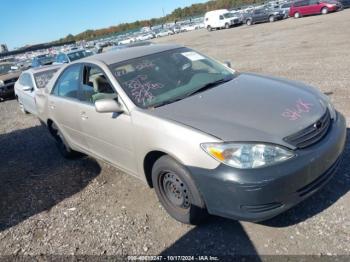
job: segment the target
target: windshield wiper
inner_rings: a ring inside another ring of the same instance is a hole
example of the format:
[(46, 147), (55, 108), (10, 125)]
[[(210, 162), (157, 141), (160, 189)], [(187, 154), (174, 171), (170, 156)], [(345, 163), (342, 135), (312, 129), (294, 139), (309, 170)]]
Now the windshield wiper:
[(187, 93), (185, 97), (188, 97), (193, 95), (204, 91), (221, 84), (227, 82), (231, 81), (233, 78), (233, 76), (229, 76), (231, 77), (227, 77), (211, 82), (210, 82), (204, 85), (192, 92)]
[(234, 77), (233, 76), (229, 76), (212, 82), (207, 83), (194, 91), (187, 93), (183, 96), (174, 98), (174, 99), (167, 100), (163, 102), (156, 104), (152, 106), (153, 108), (158, 107), (175, 102), (181, 100), (185, 98), (193, 95), (197, 93), (202, 92), (206, 90), (221, 84), (227, 82), (231, 81)]

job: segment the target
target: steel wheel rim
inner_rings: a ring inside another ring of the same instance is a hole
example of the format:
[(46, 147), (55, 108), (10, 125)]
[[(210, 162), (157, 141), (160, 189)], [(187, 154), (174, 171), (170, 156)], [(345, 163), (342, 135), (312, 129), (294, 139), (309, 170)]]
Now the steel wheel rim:
[(178, 209), (185, 210), (189, 209), (190, 207), (189, 195), (189, 191), (186, 185), (175, 173), (171, 172), (164, 172), (160, 177), (160, 187), (163, 195), (167, 203), (171, 206)]

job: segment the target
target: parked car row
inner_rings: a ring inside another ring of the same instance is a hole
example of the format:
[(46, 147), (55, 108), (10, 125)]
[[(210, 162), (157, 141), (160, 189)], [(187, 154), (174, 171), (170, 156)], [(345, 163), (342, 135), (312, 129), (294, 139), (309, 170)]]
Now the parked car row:
[(205, 14), (204, 19), (205, 28), (209, 31), (216, 29), (220, 29), (224, 28), (227, 29), (235, 25), (244, 23), (248, 25), (265, 22), (272, 22), (290, 17), (298, 18), (305, 16), (319, 14), (324, 14), (341, 10), (344, 8), (350, 7), (350, 0), (298, 0), (296, 1), (288, 1), (280, 3), (273, 2), (263, 5), (246, 7), (245, 9), (233, 10), (230, 11), (225, 9), (210, 11)]
[[(338, 113), (325, 95), (303, 84), (283, 79), (244, 73), (240, 73), (194, 50), (182, 46), (154, 44), (121, 49), (116, 52), (108, 52), (91, 56), (65, 64), (36, 68), (23, 72), (15, 87), (21, 111), (35, 113), (48, 130), (65, 158), (77, 158), (83, 153), (102, 160), (138, 178), (154, 189), (161, 203), (169, 214), (180, 222), (194, 224), (199, 223), (209, 214), (235, 219), (253, 221), (266, 220), (287, 210), (315, 193), (329, 181), (339, 164), (346, 140), (346, 125), (344, 117)], [(275, 102), (266, 104), (266, 94)], [(262, 110), (252, 110), (252, 105)]]

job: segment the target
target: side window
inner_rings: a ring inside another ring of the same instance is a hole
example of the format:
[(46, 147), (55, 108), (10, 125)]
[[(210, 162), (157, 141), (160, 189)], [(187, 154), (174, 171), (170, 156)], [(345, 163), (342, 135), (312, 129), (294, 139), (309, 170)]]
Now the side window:
[(306, 6), (310, 5), (310, 1), (306, 0), (300, 2), (300, 6)]
[(221, 20), (225, 19), (224, 18), (224, 16), (220, 15), (219, 18)]
[(294, 2), (293, 6), (296, 7), (300, 7), (301, 5), (301, 1), (296, 1), (298, 2)]
[(310, 0), (309, 3), (309, 5), (317, 5), (319, 2), (319, 0)]
[(61, 97), (78, 98), (78, 93), (80, 81), (80, 71), (81, 67), (79, 64), (75, 64), (75, 65), (68, 67), (61, 75), (57, 81), (54, 88), (52, 93), (56, 95)]
[(96, 100), (112, 98), (113, 99), (117, 98), (117, 95), (111, 85), (104, 73), (99, 67), (93, 66), (85, 66), (83, 72), (83, 79), (82, 92), (80, 100), (86, 102), (93, 104)]

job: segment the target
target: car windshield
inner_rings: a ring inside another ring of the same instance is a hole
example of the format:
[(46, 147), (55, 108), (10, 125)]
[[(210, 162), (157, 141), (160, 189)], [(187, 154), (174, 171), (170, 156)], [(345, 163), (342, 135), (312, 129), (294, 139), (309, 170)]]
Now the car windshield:
[(86, 50), (82, 50), (74, 52), (67, 54), (68, 58), (69, 56), (70, 61), (73, 61), (84, 58), (85, 57), (89, 56), (92, 54), (89, 52), (84, 51)]
[(226, 13), (222, 15), (226, 18), (230, 18), (234, 17), (234, 14), (232, 13)]
[(231, 71), (219, 63), (196, 52), (187, 48), (179, 48), (153, 54), (133, 59), (117, 64), (111, 65), (111, 69), (115, 77), (125, 92), (136, 105), (142, 108), (146, 108), (155, 107), (179, 100), (191, 95), (202, 89), (209, 87), (213, 87), (221, 82), (230, 80), (236, 75)]
[(37, 88), (44, 88), (49, 81), (53, 76), (58, 69), (58, 68), (56, 69), (48, 70), (43, 72), (35, 73), (34, 76), (35, 81), (37, 86)]
[(13, 66), (13, 64), (8, 63), (10, 64), (0, 64), (0, 75), (6, 74), (11, 71), (11, 66)]

